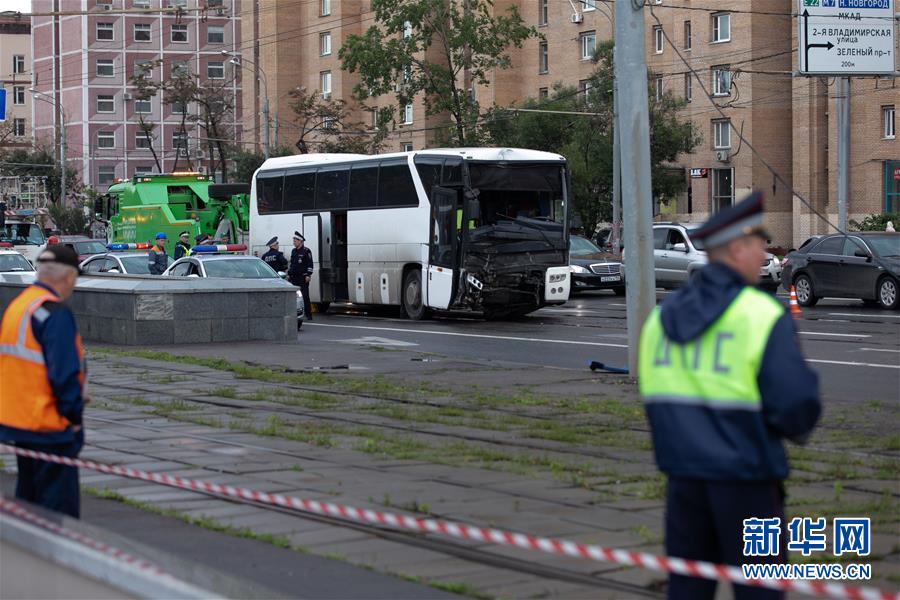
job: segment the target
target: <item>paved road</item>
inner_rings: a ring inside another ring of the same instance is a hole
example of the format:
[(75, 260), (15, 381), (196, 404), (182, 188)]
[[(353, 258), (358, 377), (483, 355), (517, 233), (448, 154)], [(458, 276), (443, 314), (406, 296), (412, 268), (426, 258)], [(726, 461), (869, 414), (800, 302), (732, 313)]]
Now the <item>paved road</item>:
[[(304, 324), (300, 340), (376, 346), (420, 352), (430, 352), (448, 357), (556, 367), (566, 369), (584, 369), (590, 359), (623, 366), (627, 363), (627, 343), (624, 299), (606, 292), (580, 294), (564, 306), (543, 309), (520, 320), (495, 322), (441, 318), (418, 322), (402, 319), (395, 310), (362, 311), (346, 306), (334, 306), (327, 315), (317, 315), (315, 320)], [(798, 326), (806, 355), (820, 375), (826, 397), (864, 401), (896, 399), (900, 384), (900, 313), (867, 308), (857, 301), (828, 300), (811, 309), (804, 309), (804, 317)]]

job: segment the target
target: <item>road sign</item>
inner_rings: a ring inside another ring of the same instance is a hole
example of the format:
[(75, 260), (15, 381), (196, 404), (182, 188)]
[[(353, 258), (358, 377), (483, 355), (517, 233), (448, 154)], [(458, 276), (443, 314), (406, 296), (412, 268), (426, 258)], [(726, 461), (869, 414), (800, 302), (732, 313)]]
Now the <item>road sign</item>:
[(7, 94), (5, 88), (0, 88), (0, 122), (6, 121), (6, 98)]
[(799, 0), (799, 58), (801, 74), (814, 75), (890, 75), (896, 72), (895, 40), (896, 28), (894, 10), (895, 0)]

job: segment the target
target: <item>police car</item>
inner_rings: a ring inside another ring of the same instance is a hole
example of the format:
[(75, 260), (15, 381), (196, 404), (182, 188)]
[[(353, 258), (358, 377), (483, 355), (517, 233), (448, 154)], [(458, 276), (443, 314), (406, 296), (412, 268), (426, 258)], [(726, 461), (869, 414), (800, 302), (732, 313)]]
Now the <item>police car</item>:
[[(115, 243), (107, 245), (108, 252), (92, 256), (81, 263), (80, 267), (84, 274), (102, 273), (139, 275), (150, 275), (149, 267), (148, 254), (151, 244), (137, 244)], [(172, 265), (173, 260), (170, 256), (167, 264)]]
[(33, 279), (35, 275), (35, 270), (31, 263), (27, 260), (23, 254), (13, 249), (11, 243), (0, 242), (0, 281), (6, 280), (4, 275), (21, 275), (25, 279)]
[[(222, 245), (194, 246), (190, 256), (184, 257), (172, 263), (162, 275), (164, 277), (223, 278), (238, 279), (273, 279), (281, 281), (287, 286), (292, 285), (283, 280), (283, 275), (275, 271), (258, 257), (235, 253), (246, 251), (246, 244), (223, 244)], [(304, 317), (304, 306), (302, 294), (298, 288), (296, 302), (298, 327), (302, 325)]]

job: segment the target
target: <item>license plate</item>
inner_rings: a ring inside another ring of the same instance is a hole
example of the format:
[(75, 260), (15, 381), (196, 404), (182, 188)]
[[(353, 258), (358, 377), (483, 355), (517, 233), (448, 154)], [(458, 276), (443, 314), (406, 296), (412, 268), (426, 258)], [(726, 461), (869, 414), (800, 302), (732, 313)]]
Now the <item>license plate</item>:
[(616, 282), (621, 281), (621, 276), (603, 276), (605, 277), (601, 277), (601, 282)]

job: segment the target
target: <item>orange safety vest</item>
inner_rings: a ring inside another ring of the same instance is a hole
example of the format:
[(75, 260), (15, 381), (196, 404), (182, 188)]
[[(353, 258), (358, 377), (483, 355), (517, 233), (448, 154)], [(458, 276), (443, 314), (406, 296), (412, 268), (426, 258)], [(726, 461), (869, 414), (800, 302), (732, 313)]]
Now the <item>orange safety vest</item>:
[[(31, 324), (33, 315), (47, 301), (59, 301), (58, 297), (41, 287), (33, 285), (26, 289), (10, 303), (5, 312), (0, 327), (0, 425), (35, 432), (61, 432), (72, 424), (57, 411), (57, 400), (50, 385), (41, 345), (34, 337)], [(76, 345), (80, 362), (84, 364), (84, 351), (80, 335), (76, 335)], [(84, 385), (84, 368), (78, 373), (82, 388)]]

